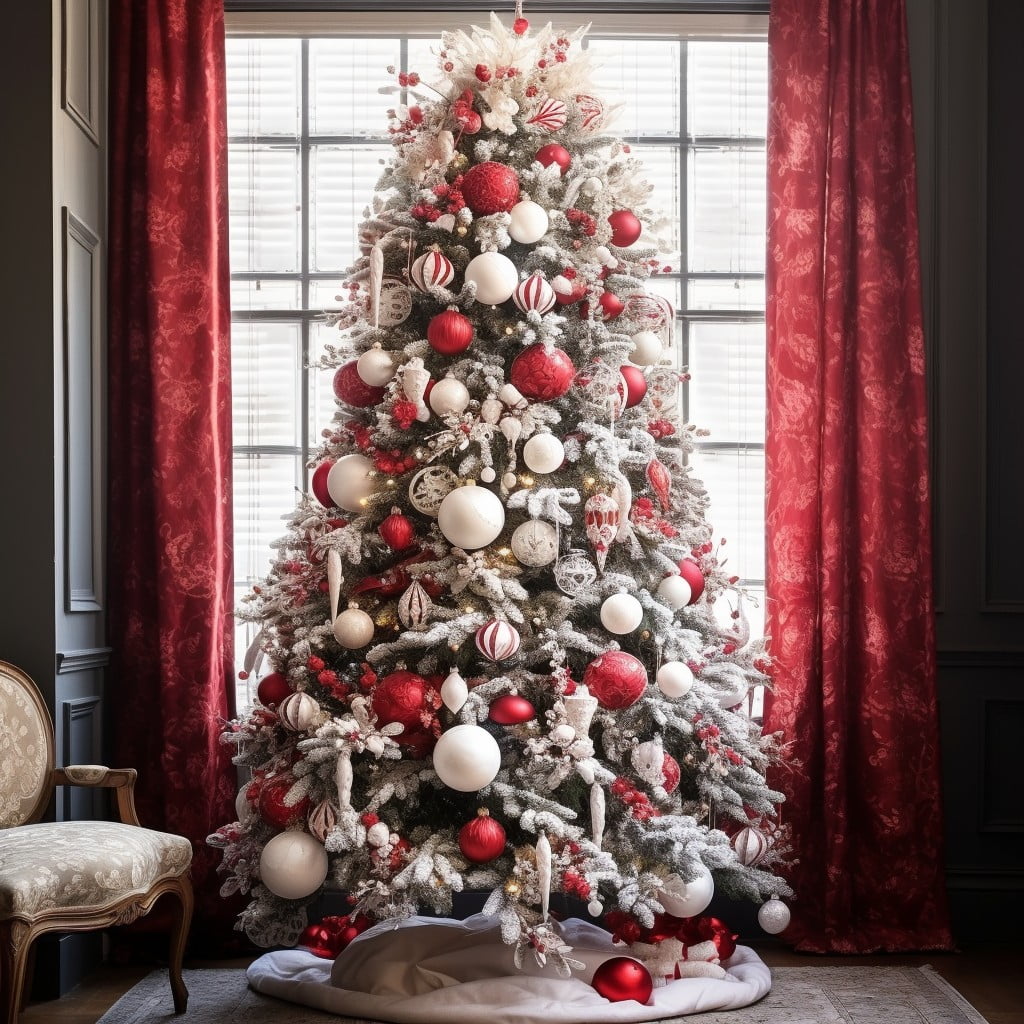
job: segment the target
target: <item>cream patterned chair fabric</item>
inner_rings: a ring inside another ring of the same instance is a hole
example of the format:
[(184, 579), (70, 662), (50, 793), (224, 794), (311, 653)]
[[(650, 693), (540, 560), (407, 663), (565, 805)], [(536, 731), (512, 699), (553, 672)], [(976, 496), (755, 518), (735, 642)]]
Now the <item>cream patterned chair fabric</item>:
[[(161, 896), (173, 896), (177, 910), (171, 939), (170, 978), (176, 1014), (186, 1011), (188, 993), (181, 976), (182, 957), (192, 913), (193, 897), (188, 874), (192, 856), (191, 842), (182, 837), (141, 827), (133, 805), (134, 769), (115, 770), (96, 764), (54, 769), (52, 726), (48, 710), (32, 680), (14, 666), (0, 660), (0, 1024), (14, 1024), (21, 1008), (32, 944), (43, 933), (95, 930), (132, 921), (151, 910)], [(39, 822), (57, 785), (89, 786), (114, 790), (121, 821)]]

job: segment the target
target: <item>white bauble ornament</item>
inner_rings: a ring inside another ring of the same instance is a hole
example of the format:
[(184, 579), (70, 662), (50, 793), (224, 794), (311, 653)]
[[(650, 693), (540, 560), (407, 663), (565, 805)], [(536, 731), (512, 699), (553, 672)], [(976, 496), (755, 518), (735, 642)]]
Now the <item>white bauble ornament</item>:
[(409, 486), (408, 492), (411, 503), (416, 510), (432, 517), (436, 517), (443, 499), (458, 486), (458, 478), (453, 471), (445, 466), (427, 466), (415, 474)]
[(438, 513), (438, 525), (442, 533), (451, 544), (465, 550), (474, 550), (484, 547), (496, 539), (503, 529), (505, 521), (505, 511), (501, 501), (493, 492), (483, 487), (471, 485), (454, 489), (441, 501)]
[(545, 210), (538, 204), (529, 200), (524, 200), (514, 205), (509, 214), (511, 219), (508, 229), (508, 233), (514, 241), (524, 244), (531, 244), (537, 242), (546, 234), (549, 224), (549, 219)]
[(654, 331), (641, 331), (632, 337), (633, 348), (628, 357), (630, 362), (639, 366), (648, 366), (657, 364), (661, 360), (664, 350), (662, 340)]
[(658, 898), (667, 913), (680, 917), (692, 917), (700, 914), (710, 905), (714, 892), (714, 884), (712, 874), (701, 864), (693, 881), (685, 882), (676, 874), (669, 874), (665, 879), (662, 888), (658, 894)]
[(474, 792), (491, 783), (499, 772), (501, 757), (499, 747), (493, 737), (481, 727), (470, 724), (462, 724), (453, 727), (442, 734), (438, 740), (432, 754), (434, 770), (443, 783), (449, 787), (460, 792)]
[(561, 466), (565, 459), (565, 449), (561, 441), (551, 433), (538, 433), (531, 437), (525, 444), (523, 450), (523, 459), (528, 468), (534, 472), (541, 474), (546, 474), (554, 472)]
[(624, 593), (618, 593), (610, 596), (603, 601), (600, 611), (601, 624), (610, 632), (619, 635), (623, 635), (633, 632), (641, 623), (643, 616), (643, 609), (640, 603), (634, 596)]
[(368, 385), (378, 387), (386, 385), (393, 377), (397, 368), (397, 364), (393, 353), (385, 351), (378, 345), (365, 352), (358, 358), (356, 366), (357, 374), (362, 381)]
[(354, 650), (365, 646), (372, 640), (374, 633), (374, 623), (372, 619), (366, 612), (356, 608), (348, 608), (340, 613), (334, 621), (332, 628), (334, 634), (339, 643), (347, 649)]
[(464, 705), (468, 697), (468, 685), (457, 669), (453, 669), (441, 685), (440, 694), (442, 702), (452, 713), (457, 713)]
[(519, 281), (516, 267), (506, 256), (496, 252), (485, 252), (473, 258), (468, 265), (465, 272), (465, 283), (475, 282), (477, 286), (476, 301), (489, 305), (496, 305), (510, 299)]
[(513, 554), (521, 564), (533, 567), (540, 567), (551, 563), (557, 555), (558, 537), (556, 529), (551, 523), (541, 520), (530, 520), (518, 526), (511, 536), (510, 546)]
[(674, 698), (682, 697), (689, 693), (694, 684), (694, 676), (692, 670), (685, 663), (677, 661), (670, 661), (662, 664), (657, 673), (656, 680), (658, 687), (667, 697)]
[(783, 931), (789, 925), (791, 918), (790, 909), (774, 894), (770, 899), (761, 906), (758, 912), (758, 921), (763, 930), (770, 934), (777, 934)]
[(342, 457), (336, 461), (329, 471), (327, 479), (327, 488), (331, 498), (338, 507), (351, 512), (358, 512), (364, 510), (367, 500), (377, 489), (375, 479), (368, 474), (376, 470), (371, 460), (360, 454), (351, 454)]
[(492, 483), (496, 478), (496, 472), (492, 467), (486, 466), (480, 472), (480, 478), (483, 483)]
[(585, 194), (593, 196), (601, 192), (604, 186), (603, 181), (597, 177), (590, 177), (585, 180), (581, 187), (581, 191)]
[(271, 838), (264, 847), (260, 859), (259, 873), (262, 883), (273, 893), (282, 899), (295, 900), (302, 899), (317, 891), (326, 879), (328, 868), (328, 858), (323, 846), (312, 836), (307, 833), (298, 831), (286, 831)]
[(470, 399), (469, 391), (461, 381), (454, 377), (445, 377), (435, 383), (429, 394), (428, 402), (432, 410), (438, 415), (444, 415), (451, 414), (460, 415), (468, 406)]
[(517, 479), (516, 474), (510, 471), (503, 474), (501, 484), (507, 490), (511, 490), (517, 485)]
[(667, 606), (674, 610), (680, 609), (688, 605), (693, 592), (688, 582), (681, 575), (671, 575), (662, 580), (657, 589), (656, 594)]
[(306, 732), (318, 722), (320, 709), (317, 701), (304, 691), (298, 691), (291, 694), (279, 703), (277, 711), (281, 724), (291, 732)]
[(604, 908), (602, 903), (597, 900), (591, 900), (588, 904), (587, 909), (589, 914), (594, 917), (600, 916), (603, 912)]

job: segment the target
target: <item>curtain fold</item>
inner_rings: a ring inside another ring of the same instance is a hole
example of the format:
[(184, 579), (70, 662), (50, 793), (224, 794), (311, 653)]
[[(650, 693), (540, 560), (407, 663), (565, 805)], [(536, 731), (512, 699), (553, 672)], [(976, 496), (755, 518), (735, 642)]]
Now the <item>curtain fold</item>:
[(216, 855), (203, 841), (214, 828), (234, 818), (235, 771), (217, 737), (229, 712), (233, 670), (231, 521), (230, 290), (227, 230), (227, 165), (223, 6), (221, 0), (110, 0), (110, 131), (108, 617), (112, 661), (109, 688), (110, 724), (116, 763), (139, 769), (137, 801), (143, 824), (184, 835), (193, 841), (198, 928), (209, 939), (211, 922), (226, 922), (231, 916), (217, 894)]
[(771, 96), (768, 135), (768, 294), (767, 551), (768, 625), (775, 668), (775, 691), (766, 702), (766, 730), (784, 731), (791, 765), (777, 784), (788, 796), (782, 812), (791, 827), (799, 861), (790, 878), (798, 895), (787, 936), (803, 951), (842, 953), (951, 948), (944, 882), (933, 622), (928, 449), (913, 130), (904, 0), (773, 0), (770, 21)]

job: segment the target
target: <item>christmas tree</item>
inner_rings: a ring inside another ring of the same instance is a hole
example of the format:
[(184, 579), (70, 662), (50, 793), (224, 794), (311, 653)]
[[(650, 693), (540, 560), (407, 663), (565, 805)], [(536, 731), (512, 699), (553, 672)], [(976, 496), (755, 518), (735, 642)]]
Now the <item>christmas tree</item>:
[[(614, 111), (598, 94), (580, 32), (531, 31), (522, 16), (508, 29), (493, 15), (489, 29), (445, 34), (430, 87), (413, 70), (397, 72), (390, 134), (395, 148), (360, 230), (361, 256), (348, 274), (338, 344), (327, 351), (339, 407), (312, 468), (312, 494), (300, 500), (276, 549), (270, 574), (248, 597), (242, 615), (259, 626), (245, 669), (259, 679), (255, 707), (223, 734), (253, 775), (238, 797), (238, 819), (210, 838), (224, 850), (225, 891), (251, 895), (238, 924), (261, 945), (294, 945), (324, 881), (349, 894), (343, 941), (374, 921), (452, 909), (453, 892), (482, 890), (506, 942), (568, 970), (573, 961), (547, 911), (553, 892), (576, 898), (652, 961), (668, 939), (691, 946), (712, 938), (720, 954), (730, 938), (699, 923), (715, 889), (760, 903), (766, 929), (785, 926), (787, 885), (773, 873), (786, 844), (770, 841), (780, 796), (764, 780), (778, 747), (747, 713), (748, 693), (767, 682), (764, 642), (750, 636), (736, 584), (720, 563), (706, 516), (707, 494), (687, 468), (696, 428), (678, 422), (681, 373), (672, 363), (673, 307), (644, 284), (663, 269), (658, 257), (659, 216), (637, 160), (606, 130)], [(727, 626), (715, 614), (716, 601), (734, 609)]]

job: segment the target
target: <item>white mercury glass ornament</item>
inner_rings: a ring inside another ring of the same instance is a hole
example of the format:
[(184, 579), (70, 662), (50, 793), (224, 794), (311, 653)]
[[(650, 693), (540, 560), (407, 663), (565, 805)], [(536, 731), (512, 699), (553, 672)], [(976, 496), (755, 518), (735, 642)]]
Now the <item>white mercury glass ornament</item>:
[(500, 770), (501, 754), (497, 743), (490, 733), (478, 726), (470, 724), (461, 724), (448, 729), (438, 740), (432, 754), (434, 770), (443, 783), (450, 788), (460, 792), (474, 792), (491, 783)]
[(457, 713), (464, 705), (468, 697), (468, 685), (457, 669), (453, 669), (441, 685), (440, 694), (442, 702), (453, 713)]
[(273, 893), (282, 899), (295, 900), (304, 898), (317, 891), (326, 879), (328, 868), (328, 857), (322, 844), (306, 832), (292, 830), (280, 833), (271, 838), (264, 847), (260, 859), (259, 872), (262, 883)]
[(454, 414), (459, 416), (469, 406), (470, 394), (464, 383), (451, 375), (436, 382), (429, 393), (428, 400), (431, 409), (438, 415)]
[(510, 543), (511, 550), (518, 561), (524, 565), (538, 567), (550, 564), (557, 556), (557, 531), (553, 525), (543, 520), (530, 520), (519, 525), (512, 535)]
[(377, 489), (375, 479), (369, 475), (375, 468), (371, 460), (360, 454), (349, 454), (337, 460), (328, 473), (327, 486), (331, 499), (338, 507), (351, 512), (363, 511), (367, 500)]
[(537, 433), (528, 439), (523, 448), (523, 459), (528, 468), (537, 474), (548, 474), (554, 472), (561, 466), (565, 459), (565, 451), (563, 443), (551, 433)]
[(473, 258), (467, 266), (464, 275), (466, 283), (474, 282), (477, 286), (476, 301), (488, 305), (496, 305), (506, 301), (510, 298), (519, 282), (516, 267), (508, 258), (498, 252), (484, 252)]
[(316, 700), (304, 691), (297, 691), (286, 697), (278, 706), (277, 711), (280, 722), (288, 730), (294, 732), (306, 732), (318, 722), (320, 709), (319, 704)]
[(589, 914), (594, 917), (600, 916), (603, 912), (604, 908), (602, 903), (597, 900), (591, 900), (588, 904), (587, 909)]
[(358, 377), (368, 385), (378, 387), (386, 385), (392, 378), (397, 368), (394, 354), (383, 350), (378, 344), (358, 357), (356, 368)]
[(758, 921), (763, 930), (770, 934), (777, 934), (783, 931), (789, 925), (791, 918), (790, 909), (774, 894), (770, 899), (761, 906), (758, 912)]
[(333, 623), (332, 629), (335, 637), (342, 646), (351, 650), (359, 649), (365, 646), (372, 640), (374, 633), (374, 623), (371, 617), (363, 610), (356, 608), (348, 608), (340, 613)]
[(501, 500), (487, 488), (470, 485), (452, 490), (441, 502), (438, 513), (438, 525), (445, 538), (453, 545), (468, 551), (484, 547), (496, 539), (502, 531), (505, 521), (505, 511)]
[(693, 881), (685, 882), (675, 873), (667, 875), (658, 897), (666, 912), (678, 917), (692, 917), (700, 914), (710, 905), (714, 892), (714, 883), (711, 873), (701, 864)]
[(689, 693), (694, 684), (694, 676), (692, 670), (685, 663), (678, 661), (670, 661), (662, 664), (657, 673), (656, 678), (657, 685), (664, 695), (671, 698), (682, 697)]
[(638, 366), (649, 366), (659, 363), (663, 355), (664, 349), (662, 340), (654, 331), (641, 331), (632, 337), (633, 348), (628, 357), (629, 361)]
[(619, 635), (623, 635), (633, 632), (641, 623), (643, 616), (643, 609), (639, 601), (632, 595), (624, 593), (618, 593), (610, 596), (603, 601), (600, 611), (601, 624), (610, 632)]
[(508, 229), (508, 233), (514, 241), (524, 244), (531, 244), (540, 240), (548, 230), (549, 220), (547, 213), (540, 205), (529, 200), (523, 200), (515, 205), (509, 213), (511, 219)]
[(671, 609), (678, 610), (688, 605), (693, 592), (688, 582), (681, 575), (670, 575), (661, 582), (656, 591), (657, 596)]

